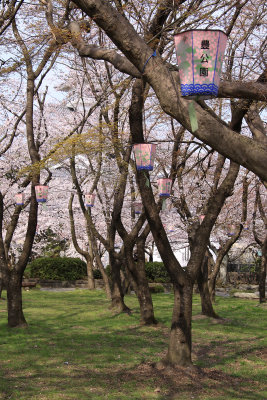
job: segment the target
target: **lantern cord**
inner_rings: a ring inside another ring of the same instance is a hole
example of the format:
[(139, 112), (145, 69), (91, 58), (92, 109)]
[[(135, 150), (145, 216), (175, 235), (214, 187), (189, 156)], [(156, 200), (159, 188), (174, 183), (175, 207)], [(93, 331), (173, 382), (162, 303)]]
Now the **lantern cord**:
[(156, 55), (156, 50), (154, 50), (153, 54), (148, 58), (144, 65), (143, 70), (142, 68), (142, 73), (143, 75), (146, 66), (151, 57), (155, 57)]
[(189, 115), (192, 131), (193, 132), (195, 132), (198, 128), (198, 122), (194, 105), (194, 101), (190, 102), (188, 107)]
[(163, 212), (166, 208), (166, 200), (167, 199), (163, 198), (162, 207)]

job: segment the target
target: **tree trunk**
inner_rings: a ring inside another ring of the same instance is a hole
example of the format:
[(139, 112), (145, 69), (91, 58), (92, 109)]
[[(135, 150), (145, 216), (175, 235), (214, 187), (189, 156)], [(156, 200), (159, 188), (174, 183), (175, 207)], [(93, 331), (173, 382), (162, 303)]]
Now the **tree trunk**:
[(2, 297), (3, 283), (3, 275), (1, 270), (1, 266), (0, 269), (0, 300)]
[(262, 255), (260, 268), (259, 277), (259, 299), (260, 303), (262, 303), (266, 302), (266, 276), (267, 256), (267, 236), (266, 236), (263, 244), (262, 251)]
[(157, 320), (156, 320), (154, 315), (153, 304), (150, 291), (149, 290), (148, 281), (147, 283), (145, 282), (141, 279), (138, 280), (137, 291), (137, 297), (139, 302), (140, 310), (140, 320), (141, 324), (146, 325), (152, 325), (157, 324)]
[(85, 260), (87, 261), (87, 269), (88, 285), (88, 289), (91, 290), (95, 289), (95, 282), (93, 274), (93, 270), (92, 263), (90, 259)]
[(130, 309), (125, 305), (124, 300), (124, 296), (122, 288), (120, 273), (121, 266), (119, 260), (116, 260), (111, 254), (110, 256), (111, 278), (111, 308), (113, 308), (119, 311), (120, 312), (125, 312), (130, 313)]
[(104, 269), (104, 266), (103, 269), (100, 269), (100, 273), (101, 272), (104, 283), (106, 295), (107, 295), (107, 299), (111, 300), (112, 297), (111, 292), (109, 279)]
[(174, 284), (174, 301), (173, 312), (170, 336), (168, 351), (166, 359), (167, 363), (175, 364), (181, 366), (192, 366), (191, 353), (192, 342), (191, 333), (192, 302), (192, 297), (193, 285), (189, 282), (184, 286), (179, 286), (176, 284)]
[(8, 317), (8, 327), (26, 327), (27, 323), (24, 316), (22, 306), (22, 275), (14, 269), (8, 271), (8, 278), (5, 282), (7, 291)]
[[(151, 294), (149, 288), (148, 281), (145, 272), (145, 265), (142, 259), (135, 263), (131, 256), (127, 256), (127, 262), (128, 268), (136, 295), (137, 296), (140, 308), (140, 320), (141, 324), (146, 325), (152, 325), (157, 324), (154, 314), (153, 304)], [(129, 257), (131, 258), (129, 261)]]
[(215, 294), (215, 286), (213, 287), (213, 291), (210, 290), (211, 288), (208, 281), (208, 257), (205, 257), (205, 258), (199, 271), (197, 281), (201, 299), (202, 313), (204, 315), (214, 318), (219, 318), (217, 314), (215, 312), (213, 308), (212, 302), (212, 298)]

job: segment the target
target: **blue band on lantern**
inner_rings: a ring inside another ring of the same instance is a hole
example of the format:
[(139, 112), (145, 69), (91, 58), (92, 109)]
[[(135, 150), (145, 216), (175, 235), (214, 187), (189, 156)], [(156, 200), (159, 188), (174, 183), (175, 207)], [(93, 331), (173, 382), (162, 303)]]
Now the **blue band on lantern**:
[(170, 197), (170, 193), (160, 193), (159, 196), (162, 197)]
[(143, 70), (142, 68), (142, 73), (144, 73), (145, 68), (147, 64), (151, 57), (155, 57), (156, 55), (156, 50), (154, 50), (153, 54), (148, 58), (144, 65)]
[(149, 166), (138, 166), (136, 167), (138, 171), (139, 170), (145, 170), (152, 171), (153, 170), (153, 166), (151, 165), (147, 165)]
[(45, 203), (46, 201), (46, 199), (37, 199), (37, 202), (40, 203)]
[(93, 207), (93, 205), (91, 204), (86, 204), (86, 207)]
[(199, 95), (208, 95), (217, 96), (218, 92), (218, 86), (212, 83), (210, 84), (181, 84), (181, 90), (182, 96)]

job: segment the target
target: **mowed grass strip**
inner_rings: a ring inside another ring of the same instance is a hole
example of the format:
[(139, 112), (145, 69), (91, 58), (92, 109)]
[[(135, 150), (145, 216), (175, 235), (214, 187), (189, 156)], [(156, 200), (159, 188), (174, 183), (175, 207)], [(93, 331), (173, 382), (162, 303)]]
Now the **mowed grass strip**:
[(153, 327), (140, 326), (138, 303), (135, 296), (126, 296), (126, 304), (133, 309), (132, 315), (114, 313), (110, 309), (104, 293), (100, 291), (77, 290), (70, 292), (48, 292), (37, 290), (23, 291), (25, 316), (30, 326), (26, 329), (7, 329), (6, 301), (0, 300), (0, 399), (19, 400), (90, 399), (97, 400), (108, 399), (112, 400), (167, 399), (187, 400), (192, 398), (197, 399), (262, 400), (267, 398), (266, 378), (267, 374), (267, 330), (266, 305), (258, 305), (257, 301), (229, 298), (217, 298), (216, 311), (223, 319), (214, 320), (200, 315), (200, 297), (195, 295), (193, 301), (193, 359), (196, 369), (164, 368), (156, 363), (166, 354), (173, 301), (173, 294), (157, 294), (153, 296), (155, 313), (160, 325)]

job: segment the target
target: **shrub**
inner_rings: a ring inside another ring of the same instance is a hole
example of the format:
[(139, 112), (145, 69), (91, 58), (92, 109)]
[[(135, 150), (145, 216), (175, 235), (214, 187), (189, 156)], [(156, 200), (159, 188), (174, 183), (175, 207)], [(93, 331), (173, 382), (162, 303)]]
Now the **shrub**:
[(149, 287), (150, 293), (164, 293), (164, 288), (161, 284), (153, 283), (155, 284), (150, 284)]
[(145, 268), (147, 277), (150, 283), (151, 282), (166, 283), (170, 282), (170, 278), (164, 265), (162, 262), (147, 262)]
[(94, 279), (102, 279), (102, 275), (100, 271), (101, 270), (95, 269), (93, 271), (93, 275)]
[(78, 258), (56, 257), (44, 257), (33, 260), (29, 265), (30, 269), (30, 277), (35, 278), (57, 280), (77, 280), (82, 278), (87, 275), (87, 270), (86, 263), (82, 260)]

